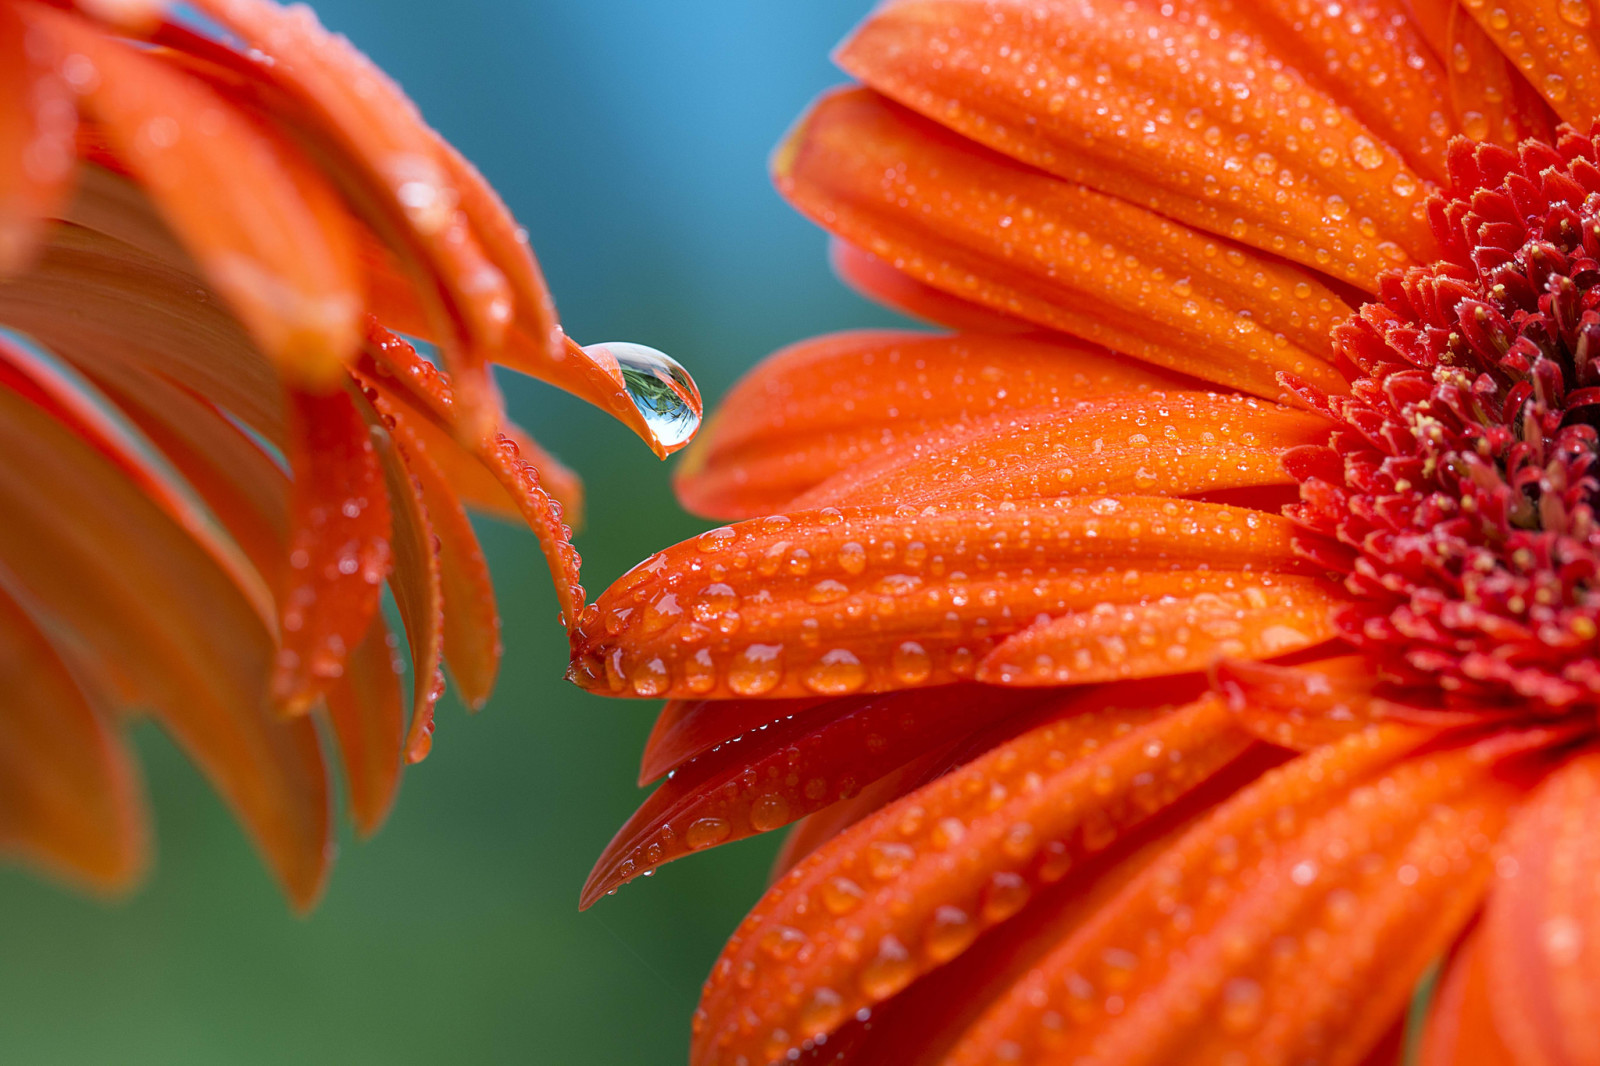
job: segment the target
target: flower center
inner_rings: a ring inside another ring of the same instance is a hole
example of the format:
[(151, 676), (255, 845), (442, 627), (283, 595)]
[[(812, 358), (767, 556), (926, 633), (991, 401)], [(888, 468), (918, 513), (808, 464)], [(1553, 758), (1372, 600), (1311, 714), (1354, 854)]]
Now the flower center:
[(1335, 333), (1336, 346), (1360, 373), (1349, 397), (1331, 397), (1291, 380), (1291, 387), (1338, 422), (1328, 446), (1297, 449), (1286, 461), (1301, 484), (1301, 502), (1290, 511), (1306, 532), (1298, 541), (1302, 553), (1343, 574), (1357, 602), (1338, 619), (1341, 629), (1395, 684), (1437, 687), (1483, 702), (1545, 712), (1600, 705), (1600, 527), (1596, 521), (1600, 408), (1600, 168), (1594, 139), (1564, 131), (1556, 147), (1529, 140), (1516, 151), (1458, 141), (1451, 149), (1449, 191), (1428, 204), (1430, 223), (1445, 253), (1439, 263), (1388, 275), (1378, 298)]

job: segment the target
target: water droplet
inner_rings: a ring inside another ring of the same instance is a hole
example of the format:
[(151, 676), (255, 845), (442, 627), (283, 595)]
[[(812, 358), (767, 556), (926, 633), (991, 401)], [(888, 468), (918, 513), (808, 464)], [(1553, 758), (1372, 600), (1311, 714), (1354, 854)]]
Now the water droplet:
[(844, 649), (834, 649), (824, 654), (806, 673), (803, 680), (806, 687), (816, 693), (823, 695), (841, 695), (853, 692), (862, 687), (866, 679), (866, 670), (854, 653)]
[(915, 852), (910, 846), (898, 843), (879, 841), (870, 845), (868, 849), (868, 861), (870, 871), (874, 877), (880, 880), (888, 880), (898, 876), (905, 871), (915, 857)]
[(1562, 20), (1575, 27), (1582, 28), (1586, 27), (1591, 23), (1592, 13), (1587, 0), (1558, 0), (1558, 12)]
[(891, 668), (895, 678), (902, 683), (910, 685), (918, 684), (926, 680), (931, 672), (931, 658), (922, 645), (914, 641), (906, 641), (897, 646), (892, 656)]
[(981, 909), (983, 920), (992, 923), (1001, 921), (1016, 913), (1027, 901), (1031, 893), (1028, 883), (1018, 873), (1000, 872), (993, 875), (985, 891)]
[(916, 967), (904, 945), (894, 935), (886, 935), (880, 940), (878, 953), (862, 971), (859, 978), (859, 985), (863, 993), (874, 1001), (880, 1001), (894, 995), (908, 985), (916, 975)]
[(855, 910), (863, 901), (865, 893), (859, 884), (849, 878), (840, 876), (831, 878), (823, 884), (821, 891), (822, 902), (829, 912), (836, 916), (841, 916)]
[(691, 377), (681, 365), (659, 350), (631, 342), (606, 342), (584, 347), (584, 351), (604, 362), (603, 351), (616, 361), (620, 369), (626, 390), (645, 421), (646, 427), (659, 445), (668, 450), (676, 449), (689, 441), (700, 425), (702, 409), (700, 394)]
[(800, 1028), (809, 1038), (829, 1032), (844, 1020), (845, 1007), (838, 993), (829, 988), (821, 987), (814, 992), (811, 1000), (802, 1011), (799, 1018)]
[(1350, 148), (1352, 157), (1358, 166), (1365, 170), (1373, 170), (1383, 165), (1385, 158), (1381, 149), (1369, 138), (1363, 135), (1359, 135), (1351, 139)]
[(783, 645), (752, 644), (737, 655), (729, 669), (727, 679), (729, 687), (740, 696), (757, 696), (769, 691), (777, 685), (782, 675), (781, 657)]
[(788, 802), (781, 794), (771, 793), (758, 798), (752, 805), (749, 817), (752, 827), (761, 832), (771, 831), (785, 825), (790, 819), (790, 808)]
[(800, 930), (784, 925), (775, 925), (764, 932), (758, 942), (761, 949), (771, 957), (779, 961), (784, 961), (793, 957), (805, 943), (808, 938)]
[(697, 820), (688, 827), (685, 836), (686, 843), (691, 850), (699, 850), (710, 847), (723, 841), (730, 835), (731, 827), (725, 819), (718, 817), (705, 817)]
[(965, 910), (951, 905), (942, 905), (936, 909), (924, 943), (924, 949), (930, 960), (936, 963), (943, 963), (957, 956), (969, 946), (977, 935), (977, 927)]
[(1220, 1018), (1223, 1028), (1232, 1033), (1241, 1034), (1254, 1029), (1262, 1019), (1264, 995), (1261, 986), (1255, 981), (1248, 978), (1233, 978), (1224, 985)]

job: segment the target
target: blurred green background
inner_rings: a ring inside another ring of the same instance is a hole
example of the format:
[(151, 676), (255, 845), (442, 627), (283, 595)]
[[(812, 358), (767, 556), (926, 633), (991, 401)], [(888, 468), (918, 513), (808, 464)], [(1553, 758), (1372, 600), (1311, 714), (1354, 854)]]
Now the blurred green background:
[[(150, 881), (130, 899), (108, 905), (68, 895), (13, 868), (0, 868), (0, 1057), (5, 1063), (682, 1063), (696, 992), (722, 941), (760, 892), (776, 840), (751, 841), (675, 864), (580, 916), (576, 897), (592, 860), (639, 800), (635, 763), (657, 704), (589, 698), (561, 681), (566, 656), (550, 586), (531, 534), (505, 526), (484, 526), (506, 625), (507, 656), (496, 698), (474, 719), (447, 697), (431, 758), (408, 772), (391, 822), (372, 842), (353, 842), (346, 822), (329, 893), (313, 916), (294, 918), (222, 805), (156, 730), (137, 731), (158, 824), (158, 861)], [(765, 155), (811, 96), (841, 79), (826, 54), (870, 5), (860, 0), (323, 0), (315, 8), (401, 81), (431, 122), (481, 167), (529, 229), (570, 332), (584, 342), (631, 339), (663, 348), (688, 365), (712, 401), (752, 362), (782, 344), (822, 330), (892, 322), (828, 275), (823, 236), (783, 205), (766, 181)], [(579, 543), (592, 593), (655, 549), (706, 527), (675, 507), (664, 468), (626, 431), (571, 399), (525, 381), (506, 382), (513, 414), (585, 475), (591, 504)]]

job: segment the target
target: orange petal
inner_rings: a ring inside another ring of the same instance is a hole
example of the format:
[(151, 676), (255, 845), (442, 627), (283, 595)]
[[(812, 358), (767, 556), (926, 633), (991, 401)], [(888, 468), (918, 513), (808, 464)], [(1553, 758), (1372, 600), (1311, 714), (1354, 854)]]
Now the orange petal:
[(72, 94), (55, 68), (54, 43), (44, 34), (31, 32), (14, 5), (0, 6), (0, 276), (21, 270), (27, 265), (39, 243), (48, 219), (59, 210), (67, 195), (75, 158), (76, 109)]
[[(1290, 3), (1254, 5), (1244, 18), (1215, 11), (1185, 19), (1159, 7), (1085, 2), (1009, 9), (971, 0), (901, 0), (879, 9), (838, 52), (839, 64), (880, 92), (975, 140), (1019, 160), (1190, 225), (1290, 259), (1376, 292), (1376, 274), (1399, 263), (1431, 260), (1433, 244), (1417, 206), (1426, 191), (1421, 178), (1393, 145), (1408, 145), (1441, 177), (1446, 139), (1444, 77), (1417, 37), (1376, 12), (1362, 12), (1363, 32), (1353, 35), (1338, 17), (1322, 17), (1308, 27), (1306, 13)], [(1325, 65), (1324, 52), (1354, 66), (1376, 58), (1390, 91), (1360, 95), (1395, 111), (1375, 130), (1344, 109), (1345, 100), (1299, 73)], [(1387, 55), (1363, 58), (1358, 43)], [(1382, 21), (1386, 35), (1371, 32)]]
[(387, 624), (379, 617), (349, 656), (344, 674), (329, 685), (326, 694), (327, 713), (336, 736), (349, 786), (351, 812), (359, 834), (370, 835), (380, 828), (393, 805), (399, 785), (405, 725), (399, 679), (401, 668)]
[(440, 560), (440, 542), (435, 533), (422, 488), (402, 444), (391, 437), (384, 437), (379, 449), (390, 500), (394, 509), (394, 565), (389, 581), (410, 647), (413, 672), (412, 714), (405, 744), (406, 761), (419, 762), (431, 752), (435, 706), (445, 687), (442, 671), (444, 607)]
[[(435, 446), (451, 456), (465, 457), (479, 474), (488, 474), (484, 465), (464, 453), (455, 439), (447, 435), (423, 437), (418, 430), (432, 426), (426, 416), (405, 405), (401, 395), (370, 388), (366, 397), (395, 439), (421, 501), (436, 544), (443, 613), (442, 648), (468, 708), (479, 709), (493, 690), (502, 651), (500, 621), (488, 566), (475, 533), (449, 478), (431, 461)], [(494, 483), (497, 492), (509, 502), (498, 482)]]
[(1517, 1062), (1570, 1066), (1600, 1062), (1600, 922), (1600, 842), (1594, 829), (1600, 821), (1600, 753), (1590, 750), (1553, 772), (1521, 809), (1507, 835), (1504, 858), (1496, 865), (1497, 880), (1484, 917), (1482, 949), (1494, 1026)]
[(1125, 1064), (1239, 1061), (1359, 1063), (1402, 1012), (1416, 978), (1473, 912), (1490, 872), (1489, 851), (1512, 795), (1493, 775), (1494, 755), (1466, 748), (1422, 756), (1385, 768), (1424, 734), (1374, 729), (1301, 757), (1238, 794), (1051, 951), (985, 1013), (948, 1058), (952, 1064), (991, 1062), (1002, 1047), (1018, 1063), (1071, 1061), (1082, 1055)]
[(1283, 455), (1291, 448), (1326, 442), (1332, 425), (1321, 416), (1244, 396), (1182, 391), (1148, 391), (1063, 404), (1053, 409), (1026, 410), (1027, 398), (1019, 398), (1009, 410), (884, 446), (878, 456), (852, 465), (791, 502), (794, 507), (895, 502), (912, 505), (955, 499), (1006, 501), (1065, 495), (1132, 493), (1189, 496), (1296, 483), (1283, 466)]
[(780, 1060), (790, 1048), (828, 1033), (854, 1014), (896, 994), (921, 975), (962, 954), (980, 932), (1017, 914), (1032, 894), (1180, 797), (1239, 755), (1250, 742), (1231, 728), (1221, 703), (1209, 698), (1174, 710), (1128, 709), (1125, 702), (1082, 711), (1031, 731), (866, 819), (795, 867), (767, 895), (731, 938), (704, 989), (691, 1058), (697, 1066), (746, 1060), (763, 1063)]
[(5, 569), (0, 566), (0, 694), (0, 851), (20, 856), (51, 871), (105, 892), (125, 888), (140, 876), (148, 848), (144, 795), (133, 763), (121, 740), (39, 627), (7, 591)]
[(1600, 27), (1592, 27), (1592, 15), (1587, 3), (1572, 3), (1561, 0), (1518, 0), (1503, 4), (1466, 4), (1466, 9), (1491, 40), (1563, 121), (1585, 128), (1600, 111), (1600, 78), (1592, 74), (1593, 58), (1600, 50)]
[(379, 458), (362, 415), (349, 395), (341, 391), (322, 396), (291, 389), (288, 400), (291, 430), (287, 456), (293, 478), (290, 508), (289, 562), (280, 599), (280, 644), (272, 685), (273, 696), (287, 711), (302, 712), (341, 674), (350, 651), (363, 640), (379, 608), (382, 581), (391, 569), (390, 503)]
[(155, 201), (164, 218), (201, 263), (209, 280), (290, 380), (322, 391), (342, 381), (340, 370), (358, 346), (361, 290), (352, 248), (334, 193), (296, 151), (247, 119), (204, 84), (69, 17), (37, 10), (31, 20), (92, 65), (82, 87), (84, 104), (103, 129), (117, 157), (130, 168)]
[(1518, 1061), (1505, 1046), (1494, 1024), (1494, 1011), (1483, 961), (1484, 938), (1481, 926), (1466, 937), (1451, 961), (1430, 1010), (1416, 1061), (1418, 1066), (1518, 1066)]
[(298, 908), (308, 907), (320, 892), (331, 856), (328, 789), (315, 726), (308, 718), (281, 720), (263, 704), (274, 647), (267, 620), (194, 531), (169, 516), (155, 495), (47, 411), (8, 387), (0, 389), (0, 488), (0, 557), (33, 603), (83, 643), (121, 703), (150, 708), (232, 804)]
[(855, 89), (828, 96), (812, 107), (772, 163), (779, 189), (796, 207), (840, 237), (902, 267), (912, 277), (963, 298), (1187, 374), (1270, 398), (1280, 396), (1277, 373), (1291, 371), (1339, 394), (1348, 388), (1332, 364), (1328, 328), (1351, 309), (1318, 276), (1080, 185), (1060, 180), (983, 149), (869, 91)]
[(1219, 657), (1270, 658), (1318, 645), (1337, 636), (1332, 615), (1345, 601), (1333, 584), (1314, 577), (1240, 575), (1231, 588), (1115, 606), (1108, 604), (1047, 618), (1005, 639), (980, 662), (976, 676), (978, 680), (1019, 686), (1071, 684), (1168, 675), (1204, 669)]
[(1006, 335), (1031, 331), (1033, 327), (1022, 320), (1001, 314), (975, 303), (963, 300), (912, 278), (876, 256), (841, 240), (835, 239), (829, 241), (830, 262), (838, 277), (860, 293), (907, 316), (961, 331)]
[(582, 893), (580, 906), (586, 908), (624, 883), (688, 853), (776, 829), (852, 795), (863, 785), (989, 722), (1027, 709), (1036, 699), (967, 686), (952, 687), (832, 701), (731, 738), (677, 768), (614, 837), (597, 862)]
[(770, 880), (775, 882), (801, 860), (851, 826), (937, 777), (952, 766), (949, 748), (935, 751), (901, 766), (866, 786), (855, 796), (835, 803), (800, 820), (787, 835), (774, 860)]
[(785, 720), (808, 710), (825, 701), (826, 696), (795, 700), (672, 700), (664, 706), (654, 725), (641, 757), (640, 786), (648, 784), (705, 751), (766, 725)]
[(1556, 115), (1512, 63), (1496, 49), (1495, 44), (1461, 4), (1450, 3), (1446, 25), (1448, 55), (1453, 103), (1465, 133), (1476, 141), (1492, 141), (1512, 148), (1528, 136), (1554, 143)]
[[(522, 454), (516, 441), (504, 434), (496, 434), (494, 440), (479, 440), (472, 445), (477, 461), (489, 470), (539, 540), (552, 574), (564, 618), (575, 621), (585, 598), (579, 572), (580, 557), (570, 543), (571, 529), (562, 523), (562, 508), (542, 487), (540, 470)], [(450, 384), (432, 365), (421, 359), (410, 345), (372, 320), (368, 322), (369, 338), (356, 376), (364, 388), (389, 396), (402, 389), (425, 418), (408, 420), (415, 427), (428, 418), (441, 427), (450, 427), (457, 400)], [(400, 409), (392, 406), (388, 414), (398, 416)]]
[(1183, 378), (1070, 339), (972, 334), (938, 336), (896, 331), (858, 331), (818, 337), (786, 348), (766, 359), (736, 385), (675, 474), (675, 487), (685, 507), (710, 518), (747, 518), (779, 510), (798, 495), (840, 471), (868, 461), (892, 445), (938, 428), (960, 426), (1006, 409), (1065, 408), (1090, 397), (1158, 388), (1183, 388)]
[(837, 695), (949, 683), (969, 676), (994, 644), (1045, 615), (1228, 589), (1243, 571), (1298, 572), (1286, 519), (1218, 504), (1140, 497), (1090, 499), (1076, 497), (991, 506), (829, 508), (761, 519), (711, 531), (659, 553), (622, 577), (585, 615), (574, 639), (573, 677), (584, 687), (613, 694), (682, 697)]

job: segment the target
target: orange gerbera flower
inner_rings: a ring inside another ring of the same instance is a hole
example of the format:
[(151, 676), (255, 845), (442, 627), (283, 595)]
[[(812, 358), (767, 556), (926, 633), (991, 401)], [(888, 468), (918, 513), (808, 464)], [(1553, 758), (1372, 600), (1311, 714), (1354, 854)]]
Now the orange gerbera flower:
[(868, 293), (961, 333), (846, 333), (779, 352), (738, 386), (678, 481), (682, 499), (702, 515), (741, 520), (659, 553), (618, 581), (580, 620), (573, 676), (597, 693), (672, 697), (647, 745), (642, 778), (668, 777), (600, 858), (583, 903), (680, 854), (794, 823), (773, 887), (738, 929), (708, 979), (694, 1027), (694, 1063), (1346, 1063), (1396, 1061), (1407, 1005), (1434, 960), (1448, 960), (1425, 1019), (1424, 1063), (1600, 1063), (1600, 564), (1596, 415), (1600, 410), (1600, 170), (1600, 38), (1585, 0), (1222, 4), (1203, 0), (899, 0), (883, 5), (839, 50), (842, 66), (867, 84), (818, 101), (774, 156), (779, 189), (835, 235), (839, 272)]
[[(325, 717), (338, 743), (358, 828), (373, 831), (392, 804), (401, 764), (427, 754), (446, 661), (467, 704), (479, 706), (492, 690), (500, 655), (499, 623), (486, 564), (462, 504), (526, 521), (540, 537), (566, 611), (584, 602), (562, 509), (579, 505), (578, 480), (505, 421), (488, 367), (497, 362), (575, 392), (631, 425), (663, 456), (684, 442), (699, 417), (693, 386), (674, 363), (639, 346), (580, 348), (563, 336), (525, 237), (483, 179), (426, 125), (392, 82), (308, 11), (259, 0), (200, 0), (214, 35), (166, 14), (155, 0), (0, 1), (0, 327), (0, 415), (0, 848), (100, 889), (125, 885), (142, 866), (146, 834), (139, 784), (111, 715), (126, 708), (151, 712), (200, 764), (249, 829), (297, 907), (317, 897), (331, 856), (328, 778), (314, 717)], [(379, 609), (384, 578), (394, 592), (417, 682), (403, 700), (393, 639)], [(378, 322), (437, 343), (449, 379)]]

